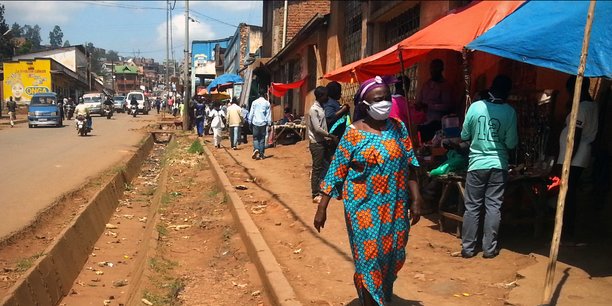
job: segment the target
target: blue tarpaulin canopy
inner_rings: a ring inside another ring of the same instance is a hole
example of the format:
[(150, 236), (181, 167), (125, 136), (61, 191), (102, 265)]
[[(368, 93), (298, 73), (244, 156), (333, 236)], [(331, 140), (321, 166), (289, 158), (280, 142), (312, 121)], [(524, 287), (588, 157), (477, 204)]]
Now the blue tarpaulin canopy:
[(212, 89), (217, 87), (220, 85), (222, 85), (230, 83), (242, 83), (245, 81), (239, 75), (233, 74), (223, 74), (216, 78), (208, 85), (207, 89), (209, 93), (213, 90)]
[[(542, 67), (548, 68), (575, 75), (578, 69), (588, 9), (590, 1), (528, 1), (494, 27), (470, 43), (466, 48), (481, 51)], [(594, 14), (585, 72), (584, 77), (603, 77), (612, 78), (612, 1), (597, 1)]]

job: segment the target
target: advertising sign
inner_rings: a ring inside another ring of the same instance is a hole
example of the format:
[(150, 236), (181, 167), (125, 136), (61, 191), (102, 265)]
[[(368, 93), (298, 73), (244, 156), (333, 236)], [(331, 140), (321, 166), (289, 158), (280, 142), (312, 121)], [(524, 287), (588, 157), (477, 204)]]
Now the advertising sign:
[(30, 61), (24, 60), (16, 62), (7, 62), (3, 64), (5, 76), (3, 86), (5, 99), (12, 95), (14, 101), (21, 103), (29, 103), (32, 96), (37, 93), (51, 92), (51, 76), (50, 69), (51, 64), (50, 60), (36, 60)]

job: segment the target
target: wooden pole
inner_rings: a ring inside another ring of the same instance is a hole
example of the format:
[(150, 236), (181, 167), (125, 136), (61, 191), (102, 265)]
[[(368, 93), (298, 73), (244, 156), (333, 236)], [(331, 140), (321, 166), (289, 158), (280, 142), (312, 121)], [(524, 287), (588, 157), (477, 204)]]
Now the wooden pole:
[(553, 287), (556, 265), (563, 222), (563, 215), (568, 186), (569, 173), (573, 151), (576, 123), (580, 100), (582, 84), (587, 57), (592, 23), (596, 0), (591, 0), (588, 11), (584, 34), (583, 43), (575, 86), (570, 117), (568, 124), (568, 130), (565, 153), (563, 164), (561, 182), (557, 205), (554, 232), (551, 244), (550, 252), (542, 304), (549, 305), (552, 297)]
[[(409, 135), (411, 139), (413, 147), (414, 148), (416, 149), (420, 147), (420, 143), (416, 140), (418, 140), (417, 133), (412, 123), (412, 116), (409, 105), (407, 105), (408, 114), (409, 118), (408, 123), (408, 127)], [(407, 98), (409, 87), (408, 89), (405, 83), (406, 83), (404, 79), (405, 78), (404, 73), (405, 69), (401, 50), (402, 49), (398, 50), (399, 54), (399, 59), (401, 71), (402, 81), (402, 85), (404, 92), (406, 100), (407, 103)]]
[(319, 76), (323, 75), (323, 71), (322, 64), (319, 52), (316, 44), (314, 44), (312, 45), (313, 51), (317, 62), (316, 69), (317, 67), (316, 85), (319, 86), (321, 85), (321, 81), (319, 77)]
[(465, 48), (463, 48), (462, 53), (462, 60), (464, 77), (465, 87), (465, 104), (464, 115), (466, 115), (469, 107), (471, 104), (470, 89), (471, 83), (469, 71), (469, 67), (468, 50)]

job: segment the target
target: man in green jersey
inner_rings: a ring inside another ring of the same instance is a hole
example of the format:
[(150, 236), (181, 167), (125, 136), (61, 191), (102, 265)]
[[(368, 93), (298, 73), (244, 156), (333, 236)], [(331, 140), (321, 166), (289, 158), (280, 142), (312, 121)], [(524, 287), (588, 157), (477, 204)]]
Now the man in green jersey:
[(510, 78), (500, 74), (494, 79), (487, 97), (471, 104), (466, 115), (461, 135), (462, 141), (470, 141), (469, 166), (466, 179), (465, 198), (465, 209), (462, 231), (462, 250), (461, 254), (465, 259), (476, 255), (477, 232), (483, 205), (485, 211), (482, 247), (484, 258), (493, 258), (499, 254), (497, 238), (501, 217), (501, 210), (508, 173), (508, 151), (516, 146), (518, 142), (517, 129), (517, 118), (515, 110), (505, 102), (512, 87), (512, 82)]

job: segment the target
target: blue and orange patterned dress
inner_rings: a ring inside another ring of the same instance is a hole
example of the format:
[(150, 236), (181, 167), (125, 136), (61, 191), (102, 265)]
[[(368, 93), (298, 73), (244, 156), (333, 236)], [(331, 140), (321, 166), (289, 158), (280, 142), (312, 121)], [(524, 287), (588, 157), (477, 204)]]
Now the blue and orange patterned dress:
[(413, 152), (411, 142), (406, 128), (402, 123), (394, 119), (388, 119), (386, 127), (380, 135), (356, 129), (352, 126), (348, 128), (340, 142), (328, 171), (321, 185), (321, 191), (334, 198), (342, 198), (344, 202), (346, 223), (356, 271), (354, 281), (360, 298), (363, 302), (363, 290), (367, 290), (378, 304), (382, 305), (391, 299), (394, 282), (405, 261), (405, 252), (410, 226), (408, 214), (409, 204), (408, 177), (409, 165), (418, 167), (418, 162)]

